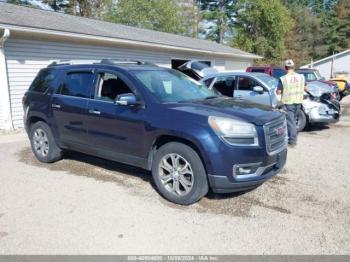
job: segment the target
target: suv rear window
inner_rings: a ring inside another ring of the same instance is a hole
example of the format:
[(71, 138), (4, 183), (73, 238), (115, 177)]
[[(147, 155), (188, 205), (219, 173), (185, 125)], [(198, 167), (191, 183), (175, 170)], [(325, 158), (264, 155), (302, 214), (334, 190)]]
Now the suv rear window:
[(45, 69), (40, 71), (32, 83), (29, 89), (29, 91), (32, 91), (41, 93), (45, 93), (52, 83), (55, 77), (54, 72), (53, 74), (52, 70)]
[(72, 96), (76, 97), (89, 98), (90, 96), (90, 90), (91, 82), (93, 79), (93, 74), (90, 72), (73, 72), (67, 74), (64, 80), (64, 83), (60, 86), (59, 93), (63, 95)]

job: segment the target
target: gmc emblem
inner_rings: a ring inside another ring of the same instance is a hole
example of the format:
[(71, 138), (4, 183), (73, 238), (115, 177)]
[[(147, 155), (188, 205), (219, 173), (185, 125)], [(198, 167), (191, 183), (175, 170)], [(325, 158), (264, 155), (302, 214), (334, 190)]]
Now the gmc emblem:
[(277, 135), (279, 135), (279, 136), (284, 134), (285, 132), (285, 127), (279, 127), (275, 129)]

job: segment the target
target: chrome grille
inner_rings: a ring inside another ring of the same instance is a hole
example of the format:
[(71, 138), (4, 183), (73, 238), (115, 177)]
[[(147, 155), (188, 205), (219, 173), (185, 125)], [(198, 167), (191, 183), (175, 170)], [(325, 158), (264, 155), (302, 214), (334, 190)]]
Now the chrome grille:
[(266, 148), (268, 154), (271, 155), (278, 153), (285, 149), (287, 146), (287, 139), (288, 141), (287, 132), (287, 128), (286, 121), (284, 116), (282, 116), (282, 117), (278, 119), (268, 123), (264, 125), (265, 138)]

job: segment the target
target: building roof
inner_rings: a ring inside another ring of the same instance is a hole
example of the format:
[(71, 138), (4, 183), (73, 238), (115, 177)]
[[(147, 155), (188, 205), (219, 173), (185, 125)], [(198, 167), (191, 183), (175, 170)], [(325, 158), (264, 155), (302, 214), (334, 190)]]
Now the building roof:
[(101, 37), (108, 39), (137, 42), (153, 46), (163, 46), (172, 47), (175, 49), (183, 49), (226, 56), (237, 57), (243, 57), (253, 59), (259, 59), (261, 57), (241, 50), (210, 41), (188, 37), (162, 32), (134, 27), (70, 15), (62, 13), (19, 6), (0, 2), (0, 28), (7, 28), (11, 30), (35, 30), (47, 33), (58, 34), (56, 33), (75, 34), (81, 35), (86, 38)]
[(309, 64), (303, 66), (300, 68), (307, 68), (312, 66), (316, 66), (323, 63), (330, 61), (333, 59), (337, 60), (335, 59), (342, 57), (346, 55), (350, 55), (350, 49), (338, 53), (324, 58), (313, 62)]

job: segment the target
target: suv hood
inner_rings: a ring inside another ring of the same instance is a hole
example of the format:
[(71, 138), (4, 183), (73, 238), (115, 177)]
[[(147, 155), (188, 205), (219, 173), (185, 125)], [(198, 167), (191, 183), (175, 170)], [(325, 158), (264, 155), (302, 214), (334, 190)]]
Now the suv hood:
[(174, 103), (168, 104), (169, 109), (183, 111), (194, 114), (205, 116), (214, 116), (234, 118), (253, 123), (256, 125), (263, 125), (280, 117), (281, 113), (277, 110), (273, 109), (270, 107), (245, 101), (227, 97), (212, 98), (214, 99), (193, 101)]

